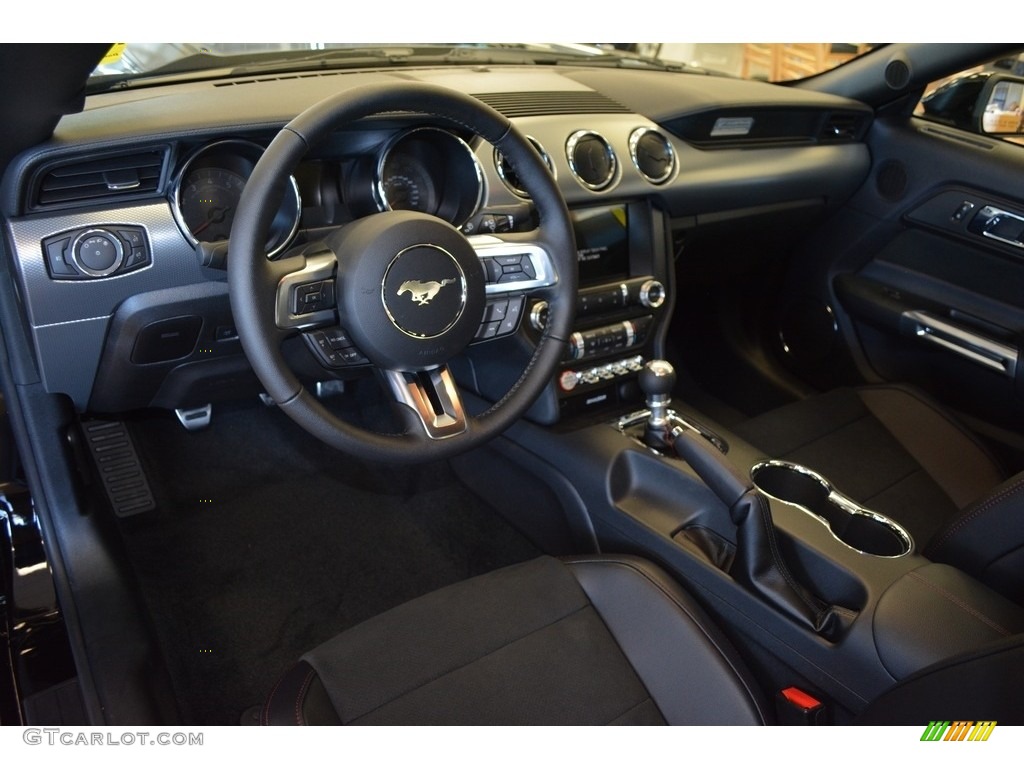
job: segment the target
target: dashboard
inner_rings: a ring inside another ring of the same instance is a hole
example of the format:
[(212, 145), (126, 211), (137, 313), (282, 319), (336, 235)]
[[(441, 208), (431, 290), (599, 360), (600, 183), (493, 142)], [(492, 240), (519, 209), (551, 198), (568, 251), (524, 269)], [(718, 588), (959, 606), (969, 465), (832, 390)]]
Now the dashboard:
[[(776, 86), (698, 75), (579, 68), (455, 67), (401, 71), (346, 72), (192, 82), (90, 96), (82, 112), (64, 117), (51, 140), (22, 154), (7, 169), (0, 192), (5, 238), (14, 258), (16, 283), (45, 388), (68, 396), (77, 411), (116, 412), (145, 407), (189, 408), (258, 387), (235, 334), (227, 293), (231, 226), (245, 183), (268, 143), (291, 118), (313, 104), (349, 86), (411, 78), (463, 90), (510, 117), (545, 161), (569, 207), (576, 227), (580, 281), (577, 326), (564, 363), (536, 417), (548, 421), (635, 397), (634, 374), (644, 358), (660, 353), (675, 294), (674, 259), (682, 238), (704, 227), (737, 224), (770, 211), (821, 214), (847, 199), (866, 177), (870, 159), (862, 142), (872, 114), (857, 102)], [(503, 381), (494, 361), (524, 360), (544, 323), (544, 305), (530, 296), (543, 261), (515, 254), (487, 254), (488, 236), (534, 228), (534, 207), (514, 170), (493, 146), (438, 116), (388, 113), (342, 127), (307, 154), (284, 190), (265, 245), (271, 260), (320, 240), (326, 232), (379, 211), (410, 210), (438, 216), (470, 238), (488, 274), (488, 307), (462, 373), (480, 395), (499, 398)], [(344, 345), (344, 328), (296, 342), (290, 360), (307, 380), (363, 375), (368, 362)]]

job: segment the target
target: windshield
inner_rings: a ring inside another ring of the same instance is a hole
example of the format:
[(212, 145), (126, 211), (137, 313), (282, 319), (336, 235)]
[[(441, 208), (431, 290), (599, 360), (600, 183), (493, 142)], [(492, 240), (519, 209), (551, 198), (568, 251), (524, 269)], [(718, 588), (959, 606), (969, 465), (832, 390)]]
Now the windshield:
[(777, 82), (805, 78), (847, 62), (871, 49), (869, 44), (845, 43), (770, 44), (766, 43), (646, 43), (584, 44), (576, 43), (440, 43), (436, 44), (230, 43), (118, 44), (114, 46), (95, 70), (90, 81), (93, 90), (137, 84), (151, 77), (174, 78), (208, 77), (305, 69), (457, 64), (538, 64), (585, 63), (593, 65), (694, 71)]

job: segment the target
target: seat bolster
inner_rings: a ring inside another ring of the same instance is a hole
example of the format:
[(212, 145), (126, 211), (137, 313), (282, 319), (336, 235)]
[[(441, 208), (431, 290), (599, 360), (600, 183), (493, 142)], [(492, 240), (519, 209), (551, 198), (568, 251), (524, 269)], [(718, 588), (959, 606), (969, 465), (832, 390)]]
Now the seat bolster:
[(1024, 473), (1020, 473), (991, 490), (987, 495), (964, 510), (933, 537), (924, 554), (931, 559), (951, 564), (987, 583), (1007, 596), (1024, 604), (1024, 572), (1006, 567), (1009, 562), (1019, 562), (1024, 543)]
[(731, 644), (694, 600), (661, 569), (647, 561), (635, 557), (596, 555), (563, 558), (669, 724), (703, 725), (724, 724), (765, 724), (770, 710), (765, 706), (751, 675)]
[(869, 410), (949, 497), (958, 508), (963, 508), (1004, 479), (1006, 475), (997, 461), (969, 430), (922, 393), (911, 387), (894, 385), (876, 385), (857, 389), (858, 395)]
[(1024, 725), (1024, 707), (1021, 703), (1020, 676), (1016, 672), (1024, 667), (1024, 635), (1017, 635), (992, 642), (973, 652), (960, 655), (935, 664), (901, 681), (875, 699), (857, 718), (856, 725), (914, 725), (920, 727), (937, 719), (968, 721), (991, 721), (1003, 725)]
[(321, 681), (312, 666), (304, 661), (300, 661), (281, 676), (266, 702), (261, 713), (260, 724), (279, 726), (329, 725), (338, 725), (342, 724)]

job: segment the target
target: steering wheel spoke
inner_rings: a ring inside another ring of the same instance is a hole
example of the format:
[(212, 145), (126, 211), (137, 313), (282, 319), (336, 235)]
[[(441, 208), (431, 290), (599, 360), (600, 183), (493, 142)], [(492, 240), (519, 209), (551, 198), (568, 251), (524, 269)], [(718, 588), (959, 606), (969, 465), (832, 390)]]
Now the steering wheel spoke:
[(415, 373), (391, 370), (382, 371), (396, 402), (411, 409), (427, 437), (433, 440), (440, 440), (464, 433), (468, 428), (468, 421), (457, 386), (446, 365), (430, 370)]
[(337, 259), (332, 251), (326, 247), (276, 262), (282, 268), (294, 267), (279, 278), (277, 285), (275, 307), (275, 322), (278, 328), (284, 330), (308, 330), (335, 325), (337, 321), (337, 302), (335, 280), (337, 269)]

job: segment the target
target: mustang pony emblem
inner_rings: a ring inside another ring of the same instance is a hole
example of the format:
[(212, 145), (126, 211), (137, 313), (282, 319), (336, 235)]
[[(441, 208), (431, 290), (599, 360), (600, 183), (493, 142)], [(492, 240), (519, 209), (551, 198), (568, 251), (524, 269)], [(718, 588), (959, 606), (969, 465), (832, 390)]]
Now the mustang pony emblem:
[(397, 292), (398, 297), (408, 292), (411, 296), (412, 300), (421, 305), (426, 305), (435, 297), (443, 286), (456, 282), (455, 278), (441, 280), (440, 282), (434, 281), (423, 282), (418, 280), (408, 280), (402, 283)]

